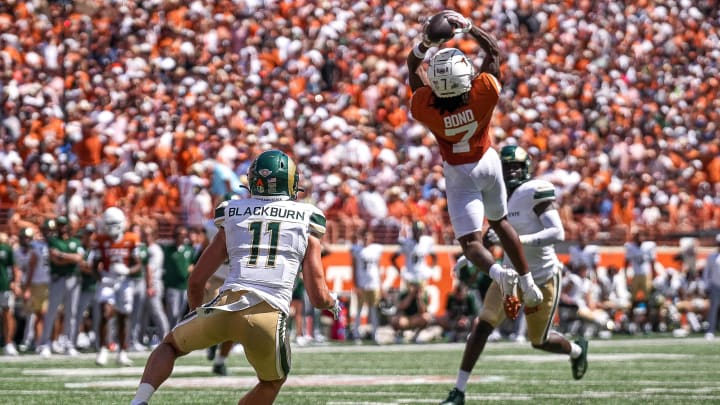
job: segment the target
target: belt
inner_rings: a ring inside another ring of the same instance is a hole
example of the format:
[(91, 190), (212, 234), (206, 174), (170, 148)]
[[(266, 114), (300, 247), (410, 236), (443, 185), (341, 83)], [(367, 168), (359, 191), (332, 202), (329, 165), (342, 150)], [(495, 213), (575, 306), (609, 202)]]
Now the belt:
[[(241, 311), (256, 305), (263, 301), (264, 301), (261, 297), (252, 292), (242, 291), (224, 291), (214, 299), (208, 303), (196, 308), (196, 311), (199, 317), (207, 317), (218, 311), (229, 312), (234, 312)], [(214, 305), (219, 302), (226, 302), (231, 301), (230, 303), (221, 305)], [(226, 296), (228, 299), (223, 300)]]

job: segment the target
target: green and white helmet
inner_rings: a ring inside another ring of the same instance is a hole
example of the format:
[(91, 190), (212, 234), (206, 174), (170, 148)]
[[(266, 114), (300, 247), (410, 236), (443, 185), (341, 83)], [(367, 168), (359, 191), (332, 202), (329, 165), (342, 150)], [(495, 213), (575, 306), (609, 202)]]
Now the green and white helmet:
[(502, 166), (504, 181), (509, 194), (522, 184), (531, 179), (531, 160), (528, 153), (522, 147), (515, 145), (507, 145), (502, 148), (500, 155)]
[(248, 170), (248, 184), (250, 191), (253, 196), (269, 196), (274, 197), (287, 196), (294, 200), (296, 198), (298, 190), (299, 176), (294, 162), (288, 155), (281, 151), (277, 150), (269, 150), (258, 155), (252, 163)]

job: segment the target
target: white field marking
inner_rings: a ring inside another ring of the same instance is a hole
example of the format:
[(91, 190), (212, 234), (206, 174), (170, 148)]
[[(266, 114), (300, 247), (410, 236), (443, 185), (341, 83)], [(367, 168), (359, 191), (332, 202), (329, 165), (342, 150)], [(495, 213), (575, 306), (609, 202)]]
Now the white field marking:
[[(26, 395), (31, 396), (46, 395), (50, 395), (55, 396), (59, 394), (58, 390), (6, 390), (4, 389), (1, 391), (3, 395)], [(80, 390), (63, 390), (61, 394), (72, 394), (85, 395), (89, 394), (87, 390), (82, 389)], [(120, 390), (113, 390), (110, 394), (114, 396), (123, 394), (129, 396), (135, 394), (135, 390), (126, 390), (128, 391)], [(93, 393), (94, 396), (99, 393)]]
[[(293, 352), (322, 353), (337, 353), (350, 352), (354, 353), (373, 352), (425, 352), (463, 350), (465, 343), (430, 343), (428, 344), (416, 344), (382, 345), (378, 346), (370, 345), (355, 346), (353, 345), (339, 345), (313, 346), (293, 347)], [(679, 339), (659, 338), (620, 339), (614, 340), (591, 340), (591, 347), (608, 347), (669, 346), (681, 343), (684, 345), (709, 345), (716, 342), (710, 342), (701, 337), (691, 337)], [(486, 347), (486, 351), (483, 356), (489, 351), (512, 349), (516, 349), (519, 347), (531, 347), (529, 343), (521, 345), (515, 342), (490, 342)]]
[[(141, 376), (145, 367), (98, 368), (74, 368), (60, 369), (56, 368), (42, 369), (28, 369), (22, 370), (22, 375), (45, 376), (61, 376), (76, 377), (99, 376)], [(173, 375), (203, 372), (210, 373), (212, 369), (212, 365), (204, 366), (186, 366), (181, 365), (173, 367)], [(229, 371), (238, 372), (255, 373), (251, 367), (228, 367)]]
[[(287, 387), (353, 386), (409, 385), (434, 384), (452, 384), (456, 381), (454, 376), (406, 376), (398, 375), (390, 376), (346, 375), (317, 375), (295, 376), (291, 374), (283, 386)], [(258, 381), (256, 377), (243, 377), (229, 376), (227, 377), (208, 377), (204, 378), (190, 377), (171, 378), (162, 385), (177, 388), (228, 388), (228, 382), (231, 381), (233, 387), (253, 387)], [(78, 382), (65, 383), (66, 388), (117, 388), (137, 386), (138, 382), (136, 379), (117, 379), (108, 381)], [(484, 376), (471, 378), (470, 383), (496, 383), (506, 381), (503, 376)]]
[[(616, 362), (642, 360), (683, 360), (692, 358), (697, 356), (692, 355), (676, 354), (650, 353), (641, 354), (639, 353), (615, 354), (594, 354), (590, 353), (588, 356), (588, 361), (614, 361)], [(544, 354), (503, 355), (482, 355), (486, 360), (515, 361), (535, 363), (550, 362), (569, 362), (569, 357), (566, 355), (556, 355)]]

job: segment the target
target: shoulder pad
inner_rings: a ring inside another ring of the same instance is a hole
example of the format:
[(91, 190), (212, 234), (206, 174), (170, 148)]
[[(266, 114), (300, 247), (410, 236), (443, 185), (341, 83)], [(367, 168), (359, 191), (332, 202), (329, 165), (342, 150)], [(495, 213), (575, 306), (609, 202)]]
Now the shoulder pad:
[(225, 201), (221, 202), (215, 209), (214, 218), (214, 222), (217, 227), (222, 227), (224, 226), (225, 216), (225, 209), (230, 203), (229, 199)]
[(534, 184), (533, 197), (533, 203), (536, 204), (542, 202), (548, 201), (552, 201), (556, 200), (555, 189), (554, 185), (546, 181), (538, 181)]
[(310, 209), (310, 217), (309, 228), (310, 234), (316, 237), (321, 238), (325, 234), (326, 230), (326, 218), (324, 214), (321, 210), (316, 207), (309, 205)]

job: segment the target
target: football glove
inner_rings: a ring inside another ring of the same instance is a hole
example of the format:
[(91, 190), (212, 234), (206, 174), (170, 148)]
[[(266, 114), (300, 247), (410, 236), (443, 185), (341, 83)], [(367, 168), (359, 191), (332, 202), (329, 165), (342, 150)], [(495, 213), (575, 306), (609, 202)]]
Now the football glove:
[(523, 301), (526, 307), (535, 307), (542, 303), (543, 299), (543, 295), (539, 287), (535, 283), (530, 272), (520, 276), (520, 286), (523, 293)]
[(333, 298), (334, 302), (333, 307), (329, 308), (328, 310), (332, 313), (334, 321), (335, 320), (339, 318), (342, 308), (341, 302), (339, 300), (336, 293), (330, 293), (330, 296)]
[(465, 33), (469, 32), (472, 27), (472, 22), (461, 14), (457, 12), (449, 9), (446, 13), (446, 18), (449, 23), (455, 28), (455, 33)]

